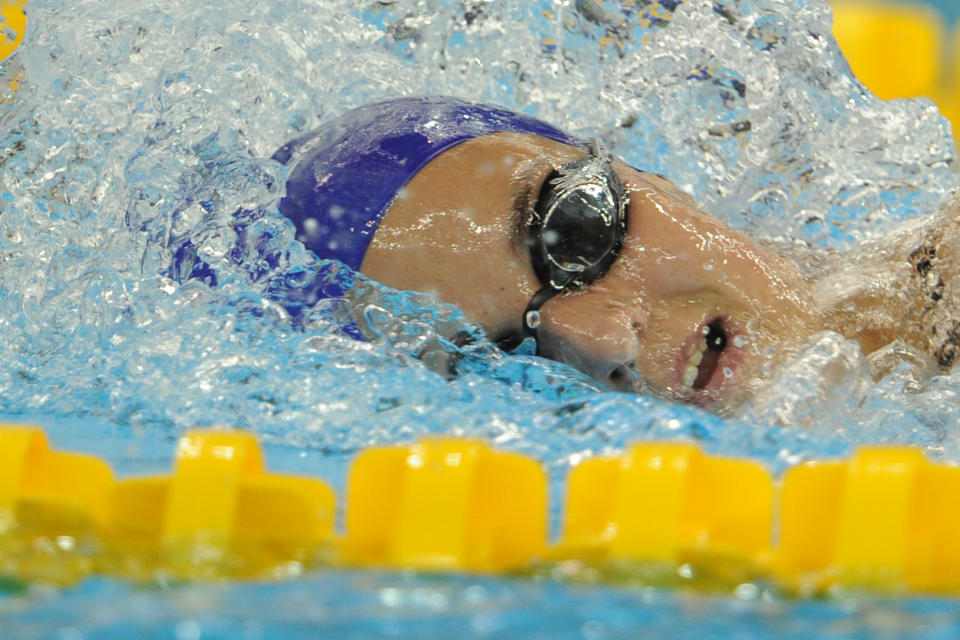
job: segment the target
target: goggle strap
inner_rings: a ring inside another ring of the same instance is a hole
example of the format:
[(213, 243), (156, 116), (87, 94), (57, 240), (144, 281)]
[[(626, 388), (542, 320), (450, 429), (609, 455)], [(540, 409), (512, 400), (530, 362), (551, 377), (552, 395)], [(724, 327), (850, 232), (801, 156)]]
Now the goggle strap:
[(538, 337), (539, 320), (535, 323), (530, 322), (532, 312), (537, 314), (539, 319), (539, 309), (550, 299), (555, 296), (563, 290), (547, 285), (538, 290), (531, 299), (524, 311), (522, 319), (523, 333), (523, 337), (532, 337), (536, 345), (536, 354), (541, 355), (541, 346)]
[(524, 311), (522, 321), (524, 333), (529, 336), (535, 334), (536, 326), (531, 326), (528, 320), (530, 312), (538, 311), (548, 300), (560, 293), (564, 289), (547, 285), (538, 290), (531, 299)]
[(496, 342), (499, 348), (506, 352), (510, 352), (517, 348), (527, 337), (532, 337), (536, 344), (536, 354), (541, 356), (537, 327), (532, 325), (528, 321), (531, 312), (539, 312), (540, 306), (563, 290), (548, 285), (538, 290), (530, 300), (523, 313), (521, 331), (507, 334), (497, 338)]

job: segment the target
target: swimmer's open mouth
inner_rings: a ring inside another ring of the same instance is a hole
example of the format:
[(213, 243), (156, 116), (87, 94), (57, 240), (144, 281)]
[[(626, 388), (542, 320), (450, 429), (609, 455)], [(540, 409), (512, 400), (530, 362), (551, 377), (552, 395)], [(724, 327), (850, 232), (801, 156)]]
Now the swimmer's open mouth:
[(678, 371), (678, 382), (686, 392), (700, 392), (706, 390), (718, 392), (732, 376), (740, 360), (738, 350), (732, 347), (733, 330), (727, 318), (720, 316), (706, 321), (695, 334), (690, 337), (684, 347)]

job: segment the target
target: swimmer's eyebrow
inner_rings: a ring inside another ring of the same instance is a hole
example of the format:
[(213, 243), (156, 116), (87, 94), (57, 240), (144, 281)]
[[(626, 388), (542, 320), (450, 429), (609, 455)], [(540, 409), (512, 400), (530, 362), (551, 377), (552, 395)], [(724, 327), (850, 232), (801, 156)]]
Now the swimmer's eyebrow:
[(542, 186), (538, 181), (539, 176), (549, 174), (542, 169), (551, 163), (545, 158), (538, 158), (526, 162), (524, 167), (515, 174), (510, 183), (516, 191), (510, 211), (510, 241), (517, 253), (522, 254), (525, 249), (527, 233), (536, 198)]

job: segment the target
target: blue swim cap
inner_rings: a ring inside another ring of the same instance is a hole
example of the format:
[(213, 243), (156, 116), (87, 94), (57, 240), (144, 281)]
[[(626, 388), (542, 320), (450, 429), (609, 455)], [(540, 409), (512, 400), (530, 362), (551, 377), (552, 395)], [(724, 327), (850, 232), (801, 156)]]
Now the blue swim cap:
[(538, 119), (493, 105), (480, 104), (449, 97), (433, 96), (398, 98), (357, 108), (284, 145), (272, 157), (289, 166), (286, 195), (279, 204), (280, 211), (295, 223), (298, 239), (321, 258), (336, 259), (358, 270), (368, 246), (385, 212), (401, 188), (435, 156), (463, 141), (483, 135), (500, 132), (530, 133), (575, 146), (583, 146), (583, 142)]

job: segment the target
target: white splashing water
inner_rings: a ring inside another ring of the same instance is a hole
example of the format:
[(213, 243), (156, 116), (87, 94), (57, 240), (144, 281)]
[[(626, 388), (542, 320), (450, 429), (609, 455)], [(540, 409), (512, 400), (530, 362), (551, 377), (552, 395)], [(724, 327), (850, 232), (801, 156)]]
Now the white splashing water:
[[(337, 304), (320, 305), (303, 330), (292, 330), (285, 311), (266, 294), (320, 269), (333, 282), (355, 276), (311, 260), (276, 213), (285, 169), (268, 158), (281, 143), (352, 107), (389, 96), (440, 93), (500, 103), (538, 115), (576, 133), (603, 138), (611, 149), (637, 167), (666, 174), (718, 217), (761, 238), (813, 246), (848, 247), (906, 217), (934, 211), (956, 183), (949, 127), (927, 100), (880, 102), (854, 80), (830, 36), (830, 11), (823, 0), (665, 0), (636, 2), (343, 1), (121, 2), (31, 0), (27, 41), (2, 68), (7, 78), (22, 72), (25, 83), (0, 108), (0, 407), (2, 411), (104, 416), (129, 425), (161, 425), (172, 430), (221, 422), (251, 428), (279, 440), (342, 451), (430, 432), (473, 434), (527, 452), (559, 469), (574, 455), (621, 446), (639, 437), (693, 437), (715, 450), (759, 454), (775, 467), (812, 454), (835, 453), (860, 440), (911, 441), (955, 456), (958, 377), (938, 377), (905, 392), (900, 370), (874, 385), (853, 345), (828, 334), (806, 346), (799, 362), (735, 421), (653, 399), (609, 392), (567, 367), (529, 357), (503, 357), (484, 342), (466, 350), (461, 375), (448, 381), (411, 356), (427, 347), (450, 354), (458, 350), (437, 337), (468, 326), (456, 309), (361, 281), (371, 300), (367, 313), (387, 340), (363, 344), (344, 336)], [(217, 286), (172, 277), (177, 260), (169, 248), (187, 239), (216, 275)], [(237, 245), (236, 211), (266, 239), (266, 250)]]

